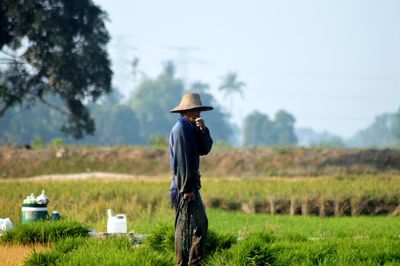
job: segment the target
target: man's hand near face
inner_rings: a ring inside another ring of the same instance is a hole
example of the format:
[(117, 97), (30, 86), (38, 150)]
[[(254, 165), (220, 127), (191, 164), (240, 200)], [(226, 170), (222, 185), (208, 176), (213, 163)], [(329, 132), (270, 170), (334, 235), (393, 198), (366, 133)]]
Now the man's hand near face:
[(195, 119), (196, 126), (202, 131), (205, 129), (205, 125), (204, 120), (200, 117), (199, 117)]

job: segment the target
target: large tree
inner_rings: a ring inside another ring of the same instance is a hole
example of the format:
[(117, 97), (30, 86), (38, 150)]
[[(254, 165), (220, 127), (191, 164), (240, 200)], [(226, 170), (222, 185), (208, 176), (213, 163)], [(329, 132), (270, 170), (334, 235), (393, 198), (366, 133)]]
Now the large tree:
[[(105, 27), (106, 14), (90, 0), (1, 0), (0, 8), (0, 119), (7, 110), (16, 105), (40, 101), (62, 112), (67, 118), (62, 128), (64, 132), (76, 138), (81, 138), (86, 133), (93, 134), (95, 128), (93, 120), (84, 104), (87, 101), (95, 101), (102, 93), (111, 91), (111, 79), (112, 73), (106, 47), (109, 40), (109, 35)], [(50, 94), (57, 95), (64, 102), (63, 106), (53, 106), (47, 102), (45, 96)]]

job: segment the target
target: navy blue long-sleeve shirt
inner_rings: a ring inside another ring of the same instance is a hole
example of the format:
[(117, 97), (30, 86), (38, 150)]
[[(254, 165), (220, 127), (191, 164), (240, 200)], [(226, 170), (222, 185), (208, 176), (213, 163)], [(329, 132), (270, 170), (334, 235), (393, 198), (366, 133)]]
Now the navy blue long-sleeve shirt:
[(179, 191), (179, 194), (184, 193), (189, 193), (195, 190), (199, 190), (201, 186), (199, 170), (200, 160), (199, 156), (208, 154), (212, 147), (213, 142), (207, 127), (203, 132), (194, 124), (182, 116), (181, 116), (172, 129), (169, 140), (170, 158), (170, 163), (173, 174), (173, 178)]

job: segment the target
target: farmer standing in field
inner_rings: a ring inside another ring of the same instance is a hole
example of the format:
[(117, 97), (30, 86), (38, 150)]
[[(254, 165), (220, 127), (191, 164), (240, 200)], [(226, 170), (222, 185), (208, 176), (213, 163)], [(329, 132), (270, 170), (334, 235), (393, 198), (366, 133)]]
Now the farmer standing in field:
[(208, 111), (213, 109), (213, 107), (202, 105), (199, 94), (194, 93), (188, 93), (183, 96), (179, 105), (170, 111), (173, 113), (180, 113), (181, 115), (172, 129), (169, 140), (170, 158), (170, 162), (173, 174), (171, 184), (170, 197), (176, 208), (175, 231), (175, 249), (177, 265), (200, 265), (204, 253), (206, 233), (207, 235), (208, 222), (203, 203), (199, 191), (201, 187), (201, 183), (199, 169), (200, 156), (208, 154), (210, 152), (213, 142), (208, 129), (199, 114), (203, 111)]

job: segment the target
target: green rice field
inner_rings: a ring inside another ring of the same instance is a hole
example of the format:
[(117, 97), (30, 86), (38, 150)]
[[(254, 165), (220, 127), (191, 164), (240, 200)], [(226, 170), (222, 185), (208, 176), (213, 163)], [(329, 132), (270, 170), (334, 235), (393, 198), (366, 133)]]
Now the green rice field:
[[(202, 196), (207, 207), (210, 231), (207, 241), (206, 265), (400, 265), (400, 218), (397, 213), (400, 183), (397, 175), (372, 176), (353, 176), (304, 178), (203, 178)], [(100, 265), (131, 265), (174, 265), (173, 236), (174, 211), (168, 201), (169, 177), (129, 179), (41, 180), (16, 179), (0, 181), (0, 217), (11, 217), (16, 229), (23, 231), (18, 235), (29, 234), (21, 223), (21, 205), (24, 198), (32, 193), (40, 194), (43, 188), (50, 200), (48, 212), (57, 209), (65, 221), (72, 220), (100, 233), (106, 230), (107, 209), (112, 208), (117, 213), (126, 213), (128, 220), (128, 230), (136, 234), (144, 234), (148, 236), (141, 245), (133, 245), (128, 238), (115, 238), (103, 240), (57, 233), (49, 234), (59, 236), (59, 240), (50, 238), (48, 250), (32, 253), (25, 262), (26, 265), (77, 265), (90, 265), (95, 261)], [(349, 212), (337, 211), (340, 202), (348, 202)], [(362, 213), (369, 208), (375, 210), (367, 215)], [(328, 207), (332, 207), (333, 212), (328, 211)], [(18, 241), (11, 238), (7, 241)]]
[[(203, 180), (202, 194), (206, 207), (213, 209), (250, 213), (327, 216), (389, 215), (396, 216), (399, 211), (400, 201), (400, 176), (391, 176), (373, 176), (301, 178), (207, 178)], [(62, 216), (82, 221), (97, 230), (104, 230), (107, 209), (114, 209), (115, 213), (126, 213), (133, 226), (138, 219), (151, 219), (154, 215), (170, 217), (173, 213), (168, 197), (169, 177), (159, 178), (125, 179), (52, 180), (40, 180), (16, 179), (0, 181), (0, 217), (10, 217), (17, 225), (20, 221), (22, 200), (32, 193), (39, 195), (43, 189), (50, 200), (48, 211), (58, 210)]]

